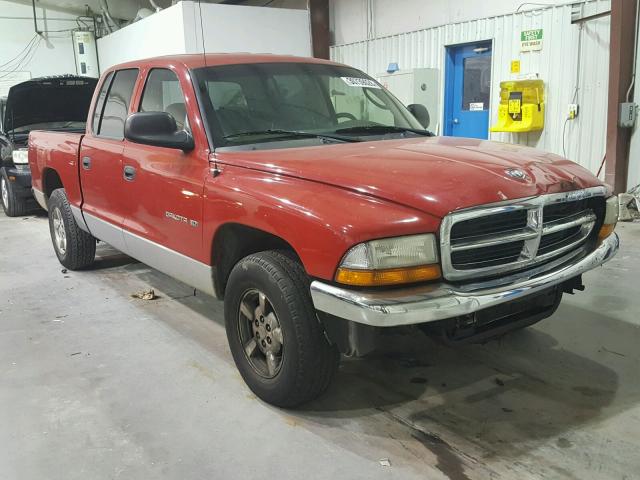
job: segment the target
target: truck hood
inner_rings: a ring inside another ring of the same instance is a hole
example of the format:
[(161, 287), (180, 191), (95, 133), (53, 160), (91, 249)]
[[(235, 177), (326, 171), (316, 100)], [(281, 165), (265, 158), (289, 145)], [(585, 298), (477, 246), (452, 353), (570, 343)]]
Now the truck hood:
[(9, 90), (4, 111), (3, 125), (3, 131), (7, 133), (16, 128), (43, 123), (62, 122), (85, 122), (91, 101), (98, 79), (67, 75), (58, 77), (47, 77), (34, 79), (12, 86)]
[(219, 162), (285, 175), (344, 188), (413, 208), (440, 217), (455, 210), (483, 204), (603, 185), (595, 176), (575, 163), (558, 156), (528, 147), (482, 140), (448, 137), (425, 138), (378, 141), (271, 150), (220, 152), (215, 155)]

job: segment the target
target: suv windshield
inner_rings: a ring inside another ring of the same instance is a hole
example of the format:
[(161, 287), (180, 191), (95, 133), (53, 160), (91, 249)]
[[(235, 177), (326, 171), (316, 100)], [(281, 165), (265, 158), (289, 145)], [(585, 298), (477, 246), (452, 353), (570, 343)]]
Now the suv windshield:
[(263, 63), (219, 66), (200, 68), (194, 72), (201, 94), (205, 114), (215, 146), (235, 146), (271, 142), (280, 142), (313, 138), (325, 142), (357, 141), (364, 138), (428, 134), (406, 108), (375, 81), (356, 69), (334, 65), (299, 63)]

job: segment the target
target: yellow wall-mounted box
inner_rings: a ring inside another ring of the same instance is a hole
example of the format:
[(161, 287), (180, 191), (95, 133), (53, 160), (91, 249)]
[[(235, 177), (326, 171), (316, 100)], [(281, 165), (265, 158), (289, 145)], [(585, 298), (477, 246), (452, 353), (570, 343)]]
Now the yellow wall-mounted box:
[(515, 133), (522, 132), (538, 131), (544, 129), (544, 81), (538, 80), (518, 80), (501, 82), (500, 100), (497, 123), (490, 128), (490, 132), (511, 132)]

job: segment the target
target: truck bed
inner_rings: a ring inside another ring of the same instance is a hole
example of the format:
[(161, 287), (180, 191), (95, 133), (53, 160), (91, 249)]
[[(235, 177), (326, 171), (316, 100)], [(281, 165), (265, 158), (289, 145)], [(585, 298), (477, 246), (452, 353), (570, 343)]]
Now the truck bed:
[(82, 199), (78, 177), (79, 149), (84, 133), (45, 131), (32, 131), (29, 136), (29, 155), (33, 188), (37, 198), (41, 203), (42, 193), (47, 199), (53, 189), (58, 188), (57, 178), (47, 174), (49, 168), (56, 171), (61, 182), (65, 186), (67, 197), (72, 206), (81, 207)]

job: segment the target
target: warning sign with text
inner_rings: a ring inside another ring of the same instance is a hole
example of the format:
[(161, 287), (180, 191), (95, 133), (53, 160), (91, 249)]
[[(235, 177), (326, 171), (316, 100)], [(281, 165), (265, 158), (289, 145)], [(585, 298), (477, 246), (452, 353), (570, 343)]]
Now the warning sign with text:
[(531, 30), (527, 30), (521, 31), (520, 42), (521, 40), (521, 52), (533, 51), (542, 49), (543, 35), (543, 29), (533, 29)]

